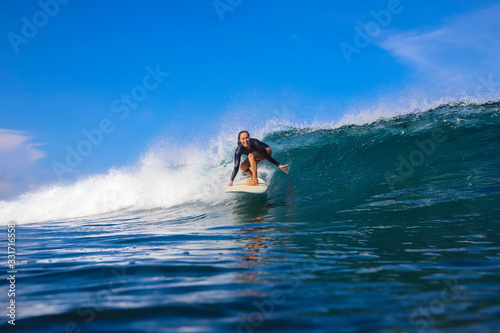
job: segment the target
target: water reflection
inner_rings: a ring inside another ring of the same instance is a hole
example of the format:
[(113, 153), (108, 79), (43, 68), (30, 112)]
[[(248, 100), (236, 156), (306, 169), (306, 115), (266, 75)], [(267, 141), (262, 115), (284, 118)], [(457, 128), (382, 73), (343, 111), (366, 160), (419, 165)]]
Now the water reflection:
[(267, 212), (268, 207), (267, 202), (267, 195), (261, 195), (249, 194), (244, 193), (238, 195), (238, 198), (233, 207), (233, 215), (236, 221), (240, 223), (249, 223), (257, 221), (258, 222), (262, 221)]

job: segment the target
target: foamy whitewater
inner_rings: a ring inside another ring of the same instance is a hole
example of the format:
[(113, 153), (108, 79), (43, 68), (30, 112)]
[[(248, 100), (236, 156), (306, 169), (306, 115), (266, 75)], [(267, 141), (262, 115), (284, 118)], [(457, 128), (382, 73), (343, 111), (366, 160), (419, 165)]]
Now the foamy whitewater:
[[(213, 138), (209, 152), (194, 144), (184, 146), (173, 154), (160, 139), (154, 142), (136, 165), (114, 168), (105, 174), (88, 176), (71, 184), (54, 184), (0, 203), (1, 220), (16, 222), (16, 253), (18, 281), (16, 332), (140, 332), (499, 332), (500, 322), (500, 224), (500, 101), (460, 102), (433, 105), (426, 108), (382, 108), (350, 113), (332, 122), (296, 123), (273, 118), (251, 135), (271, 145), (275, 159), (291, 168), (288, 176), (266, 161), (259, 165), (259, 173), (270, 185), (266, 195), (224, 194), (233, 166), (236, 127), (229, 127)], [(9, 281), (0, 281), (0, 294), (7, 295)], [(2, 331), (8, 327), (5, 317), (0, 324)]]

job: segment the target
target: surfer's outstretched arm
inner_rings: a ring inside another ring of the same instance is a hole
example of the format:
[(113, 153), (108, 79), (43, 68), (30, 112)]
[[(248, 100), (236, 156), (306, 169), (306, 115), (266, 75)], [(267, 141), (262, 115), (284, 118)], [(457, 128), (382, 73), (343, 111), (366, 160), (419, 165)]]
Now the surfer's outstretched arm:
[(290, 172), (289, 171), (287, 167), (289, 165), (282, 165), (275, 160), (267, 151), (266, 147), (259, 145), (258, 149), (261, 154), (269, 161), (286, 173)]

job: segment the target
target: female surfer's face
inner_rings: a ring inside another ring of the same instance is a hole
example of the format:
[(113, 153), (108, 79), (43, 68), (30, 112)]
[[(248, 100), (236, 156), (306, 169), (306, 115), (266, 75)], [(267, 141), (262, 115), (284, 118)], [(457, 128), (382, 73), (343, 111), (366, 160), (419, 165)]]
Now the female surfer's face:
[(249, 139), (250, 139), (248, 134), (246, 133), (242, 133), (240, 136), (240, 141), (245, 148), (247, 148), (249, 145)]

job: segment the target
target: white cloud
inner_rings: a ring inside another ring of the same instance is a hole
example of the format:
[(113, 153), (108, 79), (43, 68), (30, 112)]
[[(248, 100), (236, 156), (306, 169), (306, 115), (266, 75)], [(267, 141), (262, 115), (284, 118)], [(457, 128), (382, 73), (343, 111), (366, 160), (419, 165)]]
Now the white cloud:
[(33, 143), (29, 141), (34, 138), (23, 131), (7, 129), (0, 129), (0, 197), (8, 197), (19, 193), (29, 188), (33, 187), (33, 183), (34, 173), (36, 169), (35, 162), (46, 156), (45, 152), (37, 148), (42, 143)]
[(493, 73), (500, 73), (500, 64), (499, 60), (500, 44), (500, 6), (461, 15), (455, 17), (437, 29), (424, 31), (420, 29), (407, 32), (396, 33), (380, 42), (379, 46), (389, 51), (401, 60), (415, 66), (419, 71), (432, 76), (438, 76), (451, 79), (476, 77)]

